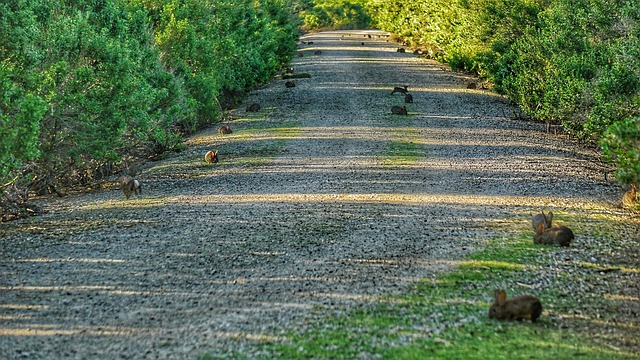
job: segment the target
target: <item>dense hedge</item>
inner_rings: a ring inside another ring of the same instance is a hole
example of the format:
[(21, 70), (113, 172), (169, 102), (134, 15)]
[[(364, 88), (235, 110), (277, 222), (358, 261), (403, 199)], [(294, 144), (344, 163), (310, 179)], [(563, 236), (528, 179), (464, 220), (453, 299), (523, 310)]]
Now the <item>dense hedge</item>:
[(371, 23), (371, 19), (366, 9), (367, 0), (307, 0), (305, 8), (300, 15), (303, 23), (302, 28), (306, 31), (311, 31), (335, 29), (361, 29), (368, 28)]
[(367, 6), (376, 26), (396, 34), (412, 45), (428, 49), (434, 57), (447, 62), (456, 69), (476, 72), (493, 83), (496, 90), (506, 95), (521, 107), (526, 114), (542, 121), (560, 124), (575, 137), (584, 141), (601, 143), (605, 157), (617, 166), (617, 178), (624, 184), (640, 184), (640, 71), (640, 2), (620, 0), (374, 0)]
[(79, 0), (70, 2), (58, 0), (8, 0), (0, 3), (0, 187), (6, 203), (20, 188), (23, 192), (35, 187), (53, 189), (92, 180), (118, 171), (123, 158), (160, 152), (180, 146), (182, 135), (217, 120), (222, 108), (237, 100), (256, 84), (264, 82), (294, 55), (298, 23), (293, 13), (299, 5), (293, 0)]
[(617, 166), (617, 178), (624, 184), (640, 184), (640, 3), (626, 0), (80, 0), (70, 3), (59, 0), (8, 0), (0, 3), (0, 188), (3, 200), (20, 198), (15, 192), (87, 182), (119, 170), (128, 156), (162, 152), (180, 146), (181, 136), (218, 119), (221, 109), (237, 101), (249, 88), (268, 79), (295, 52), (298, 13), (305, 29), (377, 27), (395, 33), (411, 45), (429, 50), (432, 56), (463, 70), (477, 72), (534, 118), (560, 124), (578, 139), (600, 143), (605, 157)]

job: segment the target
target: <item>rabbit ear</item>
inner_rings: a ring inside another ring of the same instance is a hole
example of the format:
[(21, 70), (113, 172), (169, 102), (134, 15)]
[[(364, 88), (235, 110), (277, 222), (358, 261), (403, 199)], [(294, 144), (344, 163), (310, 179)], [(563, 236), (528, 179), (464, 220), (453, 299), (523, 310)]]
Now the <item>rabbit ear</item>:
[(498, 290), (497, 288), (494, 292), (495, 299), (494, 303), (500, 305), (504, 304), (507, 300), (507, 292), (503, 290)]
[(498, 304), (504, 304), (507, 300), (507, 292), (503, 290), (500, 290), (498, 294)]
[(545, 224), (543, 223), (541, 223), (537, 225), (536, 230), (536, 234), (541, 234), (543, 233), (545, 229)]

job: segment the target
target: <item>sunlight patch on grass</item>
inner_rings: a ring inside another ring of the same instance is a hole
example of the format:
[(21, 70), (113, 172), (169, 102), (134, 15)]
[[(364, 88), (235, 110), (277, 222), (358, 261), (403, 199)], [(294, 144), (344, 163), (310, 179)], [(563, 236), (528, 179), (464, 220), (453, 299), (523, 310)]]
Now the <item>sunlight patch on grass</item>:
[[(257, 194), (219, 195), (208, 195), (197, 198), (191, 198), (191, 202), (198, 203), (217, 202), (228, 203), (273, 202), (296, 203), (300, 202), (311, 203), (333, 202), (346, 203), (383, 203), (392, 204), (396, 203), (409, 204), (451, 204), (484, 205), (498, 204), (502, 206), (512, 205), (516, 206), (527, 202), (532, 203), (549, 201), (545, 198), (522, 196), (508, 196), (474, 195), (411, 193), (404, 194), (398, 193), (278, 193), (271, 194), (266, 193), (255, 193)], [(566, 198), (566, 204), (571, 202), (572, 198)], [(558, 201), (565, 199), (554, 198)]]
[(524, 269), (524, 265), (511, 262), (498, 261), (484, 260), (473, 260), (469, 261), (461, 262), (460, 269), (471, 270), (480, 269), (489, 271), (494, 270), (500, 270), (515, 271)]
[(421, 146), (410, 141), (404, 140), (400, 140), (396, 141), (392, 141), (389, 146), (379, 157), (381, 164), (385, 166), (414, 165), (422, 156), (421, 151)]
[(378, 155), (379, 161), (383, 166), (399, 166), (414, 165), (424, 156), (425, 150), (420, 134), (416, 129), (409, 127), (404, 127), (400, 128), (394, 128), (392, 135), (392, 139), (388, 142), (388, 146)]
[[(338, 313), (303, 331), (289, 333), (285, 342), (267, 344), (268, 353), (282, 359), (305, 359), (322, 358), (343, 359), (379, 357), (397, 359), (460, 359), (479, 358), (502, 359), (635, 359), (638, 355), (609, 345), (605, 339), (585, 339), (584, 334), (557, 326), (558, 318), (577, 315), (570, 311), (575, 304), (560, 296), (554, 288), (538, 289), (535, 293), (545, 305), (545, 311), (537, 323), (493, 320), (487, 316), (496, 282), (510, 284), (511, 289), (527, 287), (526, 278), (539, 270), (539, 265), (547, 266), (559, 248), (534, 245), (528, 228), (520, 234), (510, 237), (498, 237), (491, 240), (484, 250), (471, 254), (467, 260), (459, 262), (457, 268), (434, 279), (426, 279), (416, 284), (404, 294), (383, 296), (375, 299), (359, 299), (367, 304), (346, 313)], [(610, 301), (638, 301), (636, 296), (603, 296)], [(584, 315), (585, 326), (592, 325), (599, 321), (605, 326), (607, 320)], [(572, 281), (568, 275), (559, 280), (565, 283)], [(597, 270), (598, 266), (586, 264)]]
[(137, 197), (133, 196), (128, 200), (125, 199), (124, 195), (118, 191), (117, 198), (100, 201), (95, 201), (92, 203), (87, 203), (80, 207), (84, 210), (111, 209), (119, 210), (122, 209), (140, 209), (158, 207), (167, 205), (169, 198), (157, 197)]

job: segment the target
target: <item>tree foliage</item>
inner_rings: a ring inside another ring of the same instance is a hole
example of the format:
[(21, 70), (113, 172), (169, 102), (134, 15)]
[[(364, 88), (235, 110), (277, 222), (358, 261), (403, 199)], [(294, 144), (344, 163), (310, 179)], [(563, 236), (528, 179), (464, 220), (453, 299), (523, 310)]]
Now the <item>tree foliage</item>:
[(109, 175), (119, 168), (121, 159), (133, 156), (148, 156), (180, 147), (182, 135), (218, 120), (221, 109), (232, 104), (258, 83), (264, 82), (294, 55), (298, 22), (292, 12), (298, 5), (292, 0), (81, 0), (70, 2), (55, 0), (8, 0), (0, 3), (0, 156), (0, 191), (23, 181), (29, 186), (45, 183), (47, 187), (75, 185)]
[(618, 178), (621, 182), (638, 184), (638, 165), (631, 159), (639, 159), (635, 126), (640, 115), (640, 31), (640, 2), (622, 0), (372, 0), (368, 8), (376, 25), (380, 28), (397, 34), (411, 45), (429, 49), (433, 56), (449, 63), (453, 68), (476, 72), (493, 83), (496, 90), (506, 95), (521, 107), (524, 112), (541, 121), (561, 124), (569, 133), (584, 141), (601, 143), (606, 157), (618, 167)]
[(364, 29), (369, 27), (371, 23), (371, 19), (366, 8), (367, 0), (311, 0), (301, 15), (303, 23), (302, 27), (306, 30), (348, 29)]

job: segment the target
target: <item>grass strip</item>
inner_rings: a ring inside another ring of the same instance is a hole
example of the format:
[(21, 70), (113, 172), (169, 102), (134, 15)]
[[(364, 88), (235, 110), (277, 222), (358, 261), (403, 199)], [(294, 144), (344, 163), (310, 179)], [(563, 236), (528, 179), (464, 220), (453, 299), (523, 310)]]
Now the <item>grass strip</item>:
[[(382, 296), (377, 302), (339, 316), (331, 316), (307, 329), (288, 334), (288, 341), (268, 344), (268, 354), (283, 359), (473, 359), (477, 358), (502, 359), (637, 359), (639, 355), (606, 343), (606, 336), (592, 338), (589, 330), (594, 328), (588, 325), (585, 330), (580, 328), (581, 323), (570, 320), (579, 296), (560, 297), (561, 289), (570, 287), (575, 278), (559, 276), (551, 286), (534, 289), (526, 283), (536, 280), (540, 271), (549, 271), (554, 268), (553, 258), (561, 249), (533, 244), (529, 233), (511, 238), (499, 238), (492, 240), (484, 250), (473, 253), (453, 271), (432, 280), (425, 280), (414, 286), (403, 296)], [(509, 297), (526, 293), (540, 297), (545, 311), (537, 323), (525, 322), (508, 322), (488, 319), (487, 314), (496, 284), (502, 284), (506, 289)], [(589, 324), (597, 322), (593, 318)]]

